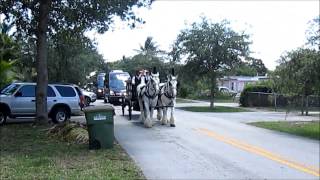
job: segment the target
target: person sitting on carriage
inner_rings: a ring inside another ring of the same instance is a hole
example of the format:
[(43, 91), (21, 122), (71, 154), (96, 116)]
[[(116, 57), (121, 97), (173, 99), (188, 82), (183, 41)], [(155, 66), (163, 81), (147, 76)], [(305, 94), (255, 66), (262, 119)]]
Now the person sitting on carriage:
[(132, 85), (133, 92), (131, 93), (133, 93), (133, 97), (137, 97), (137, 93), (136, 90), (137, 86), (141, 83), (141, 80), (142, 76), (145, 76), (145, 70), (143, 69), (139, 70), (137, 70), (133, 78), (132, 79), (132, 83), (131, 81)]
[(135, 76), (132, 78), (132, 84), (137, 86), (138, 85), (141, 83), (141, 77), (144, 76), (146, 81), (144, 82), (147, 83), (150, 77), (149, 78), (150, 74), (149, 71), (144, 69), (142, 69), (138, 71), (137, 69)]
[(132, 78), (132, 85), (136, 85), (140, 84), (141, 80), (140, 71), (137, 70), (135, 74)]

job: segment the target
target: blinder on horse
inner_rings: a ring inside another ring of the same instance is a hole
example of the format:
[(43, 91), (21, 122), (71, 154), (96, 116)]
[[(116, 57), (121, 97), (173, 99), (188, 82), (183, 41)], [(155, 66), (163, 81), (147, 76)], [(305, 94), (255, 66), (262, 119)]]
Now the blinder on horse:
[[(157, 85), (155, 80), (151, 77), (149, 81), (146, 86), (146, 89), (145, 94), (148, 98), (153, 99), (157, 96), (158, 93), (156, 85)], [(151, 93), (150, 91), (151, 89)]]
[[(146, 83), (146, 84), (141, 86), (140, 88), (141, 92), (145, 92), (144, 93), (140, 93), (140, 97), (143, 97), (141, 96), (146, 95), (148, 98), (153, 99), (158, 95), (157, 84), (156, 80), (151, 76), (147, 82)], [(145, 89), (145, 91), (142, 90)], [(143, 78), (145, 78), (144, 76)]]

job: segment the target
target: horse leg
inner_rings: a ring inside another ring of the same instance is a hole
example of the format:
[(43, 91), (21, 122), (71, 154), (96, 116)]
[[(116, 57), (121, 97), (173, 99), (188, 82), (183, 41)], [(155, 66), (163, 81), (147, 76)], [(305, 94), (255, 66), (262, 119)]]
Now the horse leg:
[(151, 107), (150, 110), (150, 118), (151, 126), (153, 123), (153, 117), (154, 111), (154, 107)]
[(140, 114), (139, 119), (141, 123), (144, 123), (145, 119), (144, 110), (142, 102), (142, 100), (139, 96), (138, 100), (140, 109)]
[(152, 107), (150, 107), (150, 117), (151, 121), (153, 118), (154, 108)]
[(162, 110), (163, 112), (162, 108), (158, 107), (157, 112), (157, 119), (160, 121), (162, 117)]
[(152, 122), (150, 116), (150, 106), (149, 108), (150, 104), (150, 100), (148, 98), (144, 97), (143, 100), (144, 98), (145, 111), (146, 115), (145, 113), (146, 116), (144, 117), (146, 117), (144, 122), (144, 126), (147, 128), (151, 128), (152, 126)]
[(156, 104), (157, 106), (157, 98), (153, 99), (151, 101), (150, 113), (150, 117), (152, 121), (153, 118), (154, 111)]
[(163, 107), (163, 113), (162, 122), (161, 120), (162, 125), (166, 125), (167, 123), (167, 110), (168, 108), (167, 107)]
[(170, 124), (171, 127), (175, 127), (175, 123), (174, 114), (174, 107), (171, 107), (171, 111)]

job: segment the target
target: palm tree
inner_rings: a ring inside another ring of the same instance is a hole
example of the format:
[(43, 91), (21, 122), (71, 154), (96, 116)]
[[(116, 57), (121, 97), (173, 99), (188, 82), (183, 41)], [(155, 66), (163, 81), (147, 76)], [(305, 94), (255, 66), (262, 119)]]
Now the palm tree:
[(153, 41), (153, 37), (149, 37), (151, 36), (147, 37), (146, 42), (145, 40), (144, 46), (140, 45), (140, 48), (137, 50), (134, 51), (138, 51), (136, 52), (140, 53), (145, 56), (155, 56), (159, 53), (163, 51), (159, 50), (158, 45)]
[(11, 27), (5, 24), (1, 23), (0, 26), (0, 87), (1, 87), (10, 81), (10, 79), (8, 76), (8, 74), (12, 68), (12, 67), (15, 62), (16, 57), (17, 59), (17, 45), (7, 34)]

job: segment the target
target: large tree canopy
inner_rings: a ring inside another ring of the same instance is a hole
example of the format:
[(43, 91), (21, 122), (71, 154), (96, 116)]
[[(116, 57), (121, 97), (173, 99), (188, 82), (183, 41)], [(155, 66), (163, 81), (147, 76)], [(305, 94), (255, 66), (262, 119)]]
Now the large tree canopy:
[(211, 100), (210, 107), (213, 107), (213, 101), (216, 84), (216, 78), (218, 77), (219, 73), (225, 70), (230, 70), (233, 66), (241, 61), (241, 59), (247, 57), (249, 53), (249, 46), (248, 35), (244, 34), (239, 34), (227, 26), (229, 22), (223, 21), (219, 23), (213, 23), (203, 17), (201, 22), (192, 24), (191, 28), (185, 29), (179, 34), (175, 43), (180, 54), (187, 56), (185, 69), (186, 67), (193, 76), (203, 76), (211, 82), (207, 82), (211, 85)]
[(48, 65), (50, 67), (48, 70), (49, 82), (58, 82), (71, 83), (83, 85), (86, 83), (86, 78), (91, 72), (103, 70), (105, 64), (102, 55), (99, 55), (94, 45), (89, 38), (85, 37), (82, 33), (77, 34), (67, 31), (61, 31), (49, 39)]
[(275, 82), (279, 91), (286, 94), (297, 95), (301, 95), (320, 94), (320, 56), (319, 51), (314, 50), (310, 49), (305, 49), (302, 48), (289, 52), (280, 58), (280, 65), (276, 67), (274, 74), (275, 78)]
[[(117, 16), (123, 20), (127, 20), (130, 26), (134, 27), (136, 22), (143, 22), (143, 20), (135, 15), (132, 8), (135, 6), (138, 7), (151, 5), (151, 0), (145, 0), (141, 1), (135, 0), (107, 0), (109, 1), (101, 0), (94, 0), (96, 1), (88, 0), (85, 1), (69, 0), (60, 1), (56, 0), (52, 0), (49, 11), (48, 30), (49, 34), (56, 34), (59, 30), (78, 31), (82, 32), (85, 30), (90, 30), (94, 29), (101, 33), (107, 31), (114, 20), (113, 17)], [(34, 35), (38, 31), (37, 26), (39, 18), (40, 5), (43, 1), (32, 0), (28, 1), (22, 0), (13, 1), (9, 0), (1, 1), (0, 10), (1, 14), (5, 15), (5, 21), (15, 25), (18, 33), (25, 33), (29, 35)]]
[[(276, 89), (280, 92), (292, 96), (300, 96), (302, 101), (301, 112), (304, 113), (304, 107), (308, 107), (307, 106), (308, 102), (306, 97), (313, 94), (320, 95), (320, 53), (314, 49), (308, 49), (301, 48), (289, 52), (280, 58), (280, 65), (276, 67), (273, 75), (273, 79)], [(306, 108), (306, 115), (308, 115), (308, 109)]]
[(307, 44), (312, 46), (316, 48), (318, 50), (320, 50), (319, 48), (320, 46), (320, 27), (319, 29), (320, 23), (320, 16), (319, 16), (315, 18), (310, 22), (310, 27), (308, 29), (306, 33), (307, 35)]
[(151, 4), (151, 0), (130, 0), (126, 1), (120, 0), (94, 0), (96, 1), (89, 0), (85, 1), (69, 0), (60, 1), (54, 0), (39, 0), (41, 1), (32, 0), (28, 1), (22, 0), (13, 1), (9, 0), (1, 1), (0, 8), (0, 14), (5, 16), (4, 22), (12, 24), (16, 27), (16, 35), (22, 37), (36, 37), (37, 44), (36, 63), (37, 77), (36, 100), (36, 107), (37, 119), (39, 123), (46, 123), (47, 117), (47, 99), (48, 70), (47, 67), (47, 37), (58, 33), (62, 30), (77, 33), (83, 33), (88, 30), (96, 30), (100, 33), (107, 31), (112, 23), (115, 16), (120, 17), (120, 19), (125, 20), (134, 28), (136, 22), (142, 22), (142, 19), (136, 17), (133, 11), (133, 7), (149, 6)]

